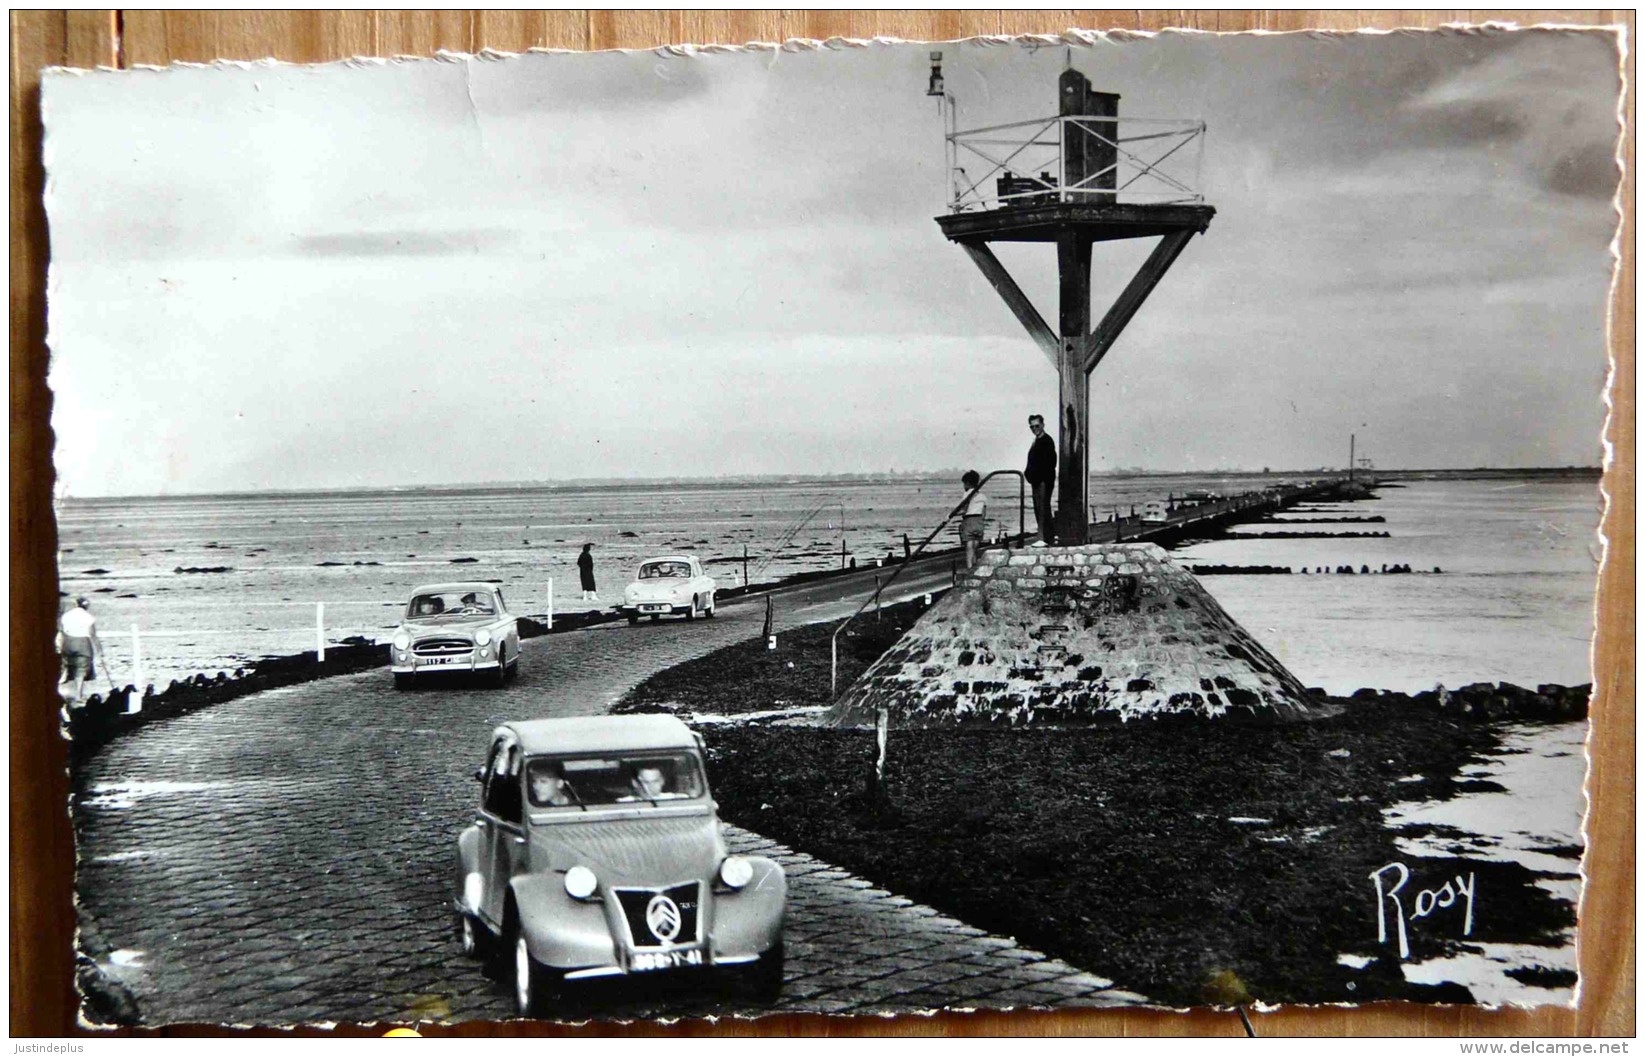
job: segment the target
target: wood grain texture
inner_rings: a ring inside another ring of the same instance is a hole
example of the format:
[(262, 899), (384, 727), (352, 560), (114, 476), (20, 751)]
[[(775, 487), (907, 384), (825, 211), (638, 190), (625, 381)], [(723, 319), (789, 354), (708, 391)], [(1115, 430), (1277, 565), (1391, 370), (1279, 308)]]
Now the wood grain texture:
[[(51, 630), (56, 621), (55, 524), (50, 506), (52, 489), (50, 396), (45, 377), (45, 274), (49, 252), (44, 214), (38, 67), (67, 61), (70, 27), (63, 12), (11, 12), (10, 153), (10, 539), (11, 708), (10, 713), (10, 978), (20, 984), (11, 988), (10, 1013), (15, 1033), (34, 1023), (41, 1033), (61, 1034), (73, 1017), (72, 956), (72, 840), (63, 809), (68, 790), (64, 769), (65, 754), (56, 730), (55, 673)], [(77, 56), (97, 61), (82, 40), (77, 43)]]
[[(375, 11), (13, 11), (11, 15), (11, 388), (11, 774), (11, 1025), (14, 1036), (76, 1032), (72, 979), (72, 841), (66, 813), (65, 753), (56, 732), (56, 661), (50, 646), (57, 608), (49, 393), (45, 379), (45, 278), (49, 249), (41, 196), (39, 69), (47, 65), (114, 66), (272, 57), (295, 62), (329, 61), (356, 55), (432, 55), (436, 50), (652, 48), (668, 44), (879, 36), (937, 40), (985, 34), (1056, 33), (1066, 28), (1275, 30), (1430, 27), (1453, 21), (1625, 25), (1633, 40), (1632, 11), (757, 11)], [(1607, 435), (1615, 457), (1606, 474), (1608, 554), (1600, 585), (1591, 755), (1588, 883), (1581, 913), (1582, 1000), (1579, 1010), (1497, 1011), (1382, 1004), (1355, 1009), (1292, 1009), (1252, 1016), (1259, 1035), (1633, 1035), (1635, 1030), (1635, 581), (1634, 98), (1629, 94), (1625, 155), (1629, 160), (1620, 276), (1613, 304), (1613, 411)], [(1233, 1014), (1198, 1010), (1188, 1014), (1144, 1012), (981, 1014), (891, 1020), (772, 1017), (753, 1022), (542, 1029), (515, 1024), (474, 1024), (447, 1030), (449, 1034), (812, 1035), (1239, 1035), (1242, 1029)], [(344, 1028), (344, 1034), (379, 1035), (377, 1030)], [(159, 1034), (205, 1034), (179, 1027)]]

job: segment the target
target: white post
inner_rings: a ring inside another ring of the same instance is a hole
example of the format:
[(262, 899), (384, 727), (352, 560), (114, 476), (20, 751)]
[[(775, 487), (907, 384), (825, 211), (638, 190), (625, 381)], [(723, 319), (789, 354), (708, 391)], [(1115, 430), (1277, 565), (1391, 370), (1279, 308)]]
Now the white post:
[(546, 583), (546, 625), (547, 629), (552, 630), (552, 623), (554, 606), (553, 601), (553, 585), (551, 577)]
[(134, 689), (127, 702), (127, 714), (139, 713), (142, 709), (144, 694), (144, 682), (142, 668), (142, 657), (139, 626), (134, 623), (131, 628), (133, 657), (132, 661)]
[(324, 602), (316, 602), (316, 650), (317, 662), (324, 663), (326, 643), (324, 620)]
[(881, 708), (877, 711), (876, 720), (876, 738), (878, 753), (876, 761), (876, 776), (883, 789), (887, 751), (888, 735), (888, 709)]

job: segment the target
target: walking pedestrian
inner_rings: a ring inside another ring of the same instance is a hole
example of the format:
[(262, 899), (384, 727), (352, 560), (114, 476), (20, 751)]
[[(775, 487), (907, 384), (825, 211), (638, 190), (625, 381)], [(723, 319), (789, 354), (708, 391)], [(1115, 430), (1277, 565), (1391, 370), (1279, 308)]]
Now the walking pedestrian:
[(85, 684), (88, 679), (95, 679), (98, 663), (103, 665), (105, 678), (109, 678), (107, 671), (106, 655), (97, 632), (95, 618), (89, 611), (89, 599), (83, 596), (76, 599), (75, 605), (64, 613), (60, 620), (58, 642), (63, 664), (64, 683), (73, 682), (73, 703), (82, 705), (85, 700)]
[(1035, 439), (1031, 444), (1024, 475), (1032, 491), (1038, 536), (1035, 546), (1049, 546), (1054, 540), (1051, 501), (1057, 473), (1057, 454), (1055, 444), (1045, 430), (1043, 417), (1037, 414), (1029, 416), (1028, 425)]
[(960, 532), (964, 548), (967, 569), (973, 568), (976, 563), (977, 551), (983, 540), (988, 499), (980, 489), (981, 478), (975, 470), (967, 470), (961, 480), (968, 496), (964, 503)]
[(594, 571), (594, 565), (591, 553), (592, 543), (585, 543), (577, 561), (577, 565), (579, 569), (583, 601), (598, 601)]

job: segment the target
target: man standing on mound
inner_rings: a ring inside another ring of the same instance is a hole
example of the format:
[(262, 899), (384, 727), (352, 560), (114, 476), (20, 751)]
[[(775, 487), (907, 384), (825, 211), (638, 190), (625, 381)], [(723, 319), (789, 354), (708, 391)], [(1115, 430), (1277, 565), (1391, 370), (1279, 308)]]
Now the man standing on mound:
[(1038, 530), (1038, 544), (1047, 546), (1053, 543), (1053, 526), (1051, 506), (1052, 494), (1057, 472), (1057, 454), (1055, 444), (1045, 431), (1043, 416), (1031, 414), (1027, 422), (1035, 438), (1029, 452), (1024, 475), (1032, 491), (1034, 508)]

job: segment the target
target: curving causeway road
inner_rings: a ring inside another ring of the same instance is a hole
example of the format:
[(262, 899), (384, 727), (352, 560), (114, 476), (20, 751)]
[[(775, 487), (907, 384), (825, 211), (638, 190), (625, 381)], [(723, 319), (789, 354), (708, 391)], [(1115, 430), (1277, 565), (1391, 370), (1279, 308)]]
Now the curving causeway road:
[[(492, 725), (505, 719), (600, 714), (653, 672), (760, 633), (764, 596), (722, 604), (716, 620), (609, 625), (525, 641), (519, 679), (500, 690), (452, 686), (399, 694), (384, 669), (265, 692), (137, 730), (103, 748), (76, 777), (81, 947), (97, 978), (145, 1025), (502, 1020), (512, 1014), (506, 989), (457, 951), (448, 904), (455, 837), (475, 809), (474, 770)], [(939, 1009), (1132, 1005), (1143, 1000), (1109, 982), (938, 913), (812, 858), (728, 825), (732, 847), (774, 856), (786, 866), (791, 886), (785, 987), (775, 1007), (757, 1007), (740, 994), (683, 980), (643, 989), (619, 983), (573, 991), (557, 1018), (674, 1018), (770, 1011), (860, 1014)], [(775, 592), (778, 629), (843, 617), (873, 590), (871, 571)], [(900, 600), (950, 583), (950, 561), (939, 559), (913, 565), (886, 600)]]

